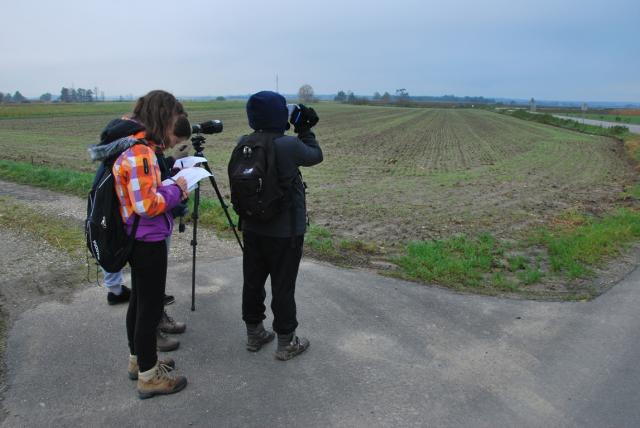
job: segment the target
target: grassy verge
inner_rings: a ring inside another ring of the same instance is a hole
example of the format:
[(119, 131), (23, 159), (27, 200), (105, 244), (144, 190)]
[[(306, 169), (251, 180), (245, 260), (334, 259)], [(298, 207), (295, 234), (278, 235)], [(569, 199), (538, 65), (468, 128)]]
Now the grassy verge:
[(592, 274), (591, 266), (597, 266), (609, 257), (617, 255), (632, 242), (640, 238), (640, 212), (629, 209), (620, 209), (601, 218), (595, 218), (578, 214), (572, 215), (568, 221), (561, 222), (554, 227), (540, 231), (530, 239), (532, 243), (547, 248), (551, 272), (561, 273), (569, 279), (584, 277)]
[(94, 178), (94, 174), (44, 166), (38, 166), (27, 163), (8, 160), (0, 160), (0, 179), (49, 189), (79, 196), (87, 196)]
[(73, 257), (83, 257), (86, 251), (84, 232), (77, 222), (70, 219), (62, 219), (39, 213), (9, 198), (4, 197), (0, 197), (0, 227), (5, 227), (11, 229), (15, 229), (24, 230), (45, 241), (56, 249), (64, 252)]
[[(462, 290), (469, 290), (492, 294), (504, 291), (527, 295), (540, 294), (532, 286), (546, 279), (556, 278), (569, 283), (569, 287), (556, 297), (570, 298), (593, 298), (599, 292), (591, 288), (583, 289), (571, 289), (572, 281), (591, 277), (594, 273), (593, 268), (601, 265), (623, 251), (640, 238), (640, 212), (632, 209), (619, 209), (599, 218), (573, 213), (559, 217), (553, 225), (531, 231), (529, 235), (516, 243), (506, 243), (486, 234), (474, 238), (461, 235), (444, 240), (428, 242), (418, 241), (409, 243), (402, 255), (395, 256), (393, 260), (400, 268), (398, 275), (404, 278), (439, 284)], [(554, 293), (544, 292), (545, 297), (553, 297)]]
[[(82, 197), (86, 197), (93, 182), (94, 174), (58, 168), (54, 168), (26, 163), (0, 159), (0, 179), (48, 189)], [(230, 231), (227, 219), (217, 199), (201, 198), (200, 211), (200, 224), (214, 227), (217, 231), (222, 232)], [(237, 217), (232, 209), (228, 209), (233, 221), (237, 225)], [(190, 198), (190, 211), (193, 211), (193, 198)]]
[(573, 120), (559, 118), (547, 113), (543, 114), (533, 114), (521, 109), (519, 110), (515, 110), (509, 113), (505, 110), (504, 114), (508, 114), (519, 119), (531, 121), (589, 134), (605, 136), (623, 139), (629, 135), (629, 131), (627, 127), (623, 125), (606, 128), (600, 126), (583, 124)]

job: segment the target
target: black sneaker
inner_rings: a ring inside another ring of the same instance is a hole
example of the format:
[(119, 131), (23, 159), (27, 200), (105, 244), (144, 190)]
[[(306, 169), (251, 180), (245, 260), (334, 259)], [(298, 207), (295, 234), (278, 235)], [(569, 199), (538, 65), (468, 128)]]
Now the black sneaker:
[(109, 305), (114, 305), (128, 302), (130, 298), (130, 289), (122, 284), (122, 290), (121, 294), (118, 295), (114, 293), (110, 292), (108, 292), (107, 297), (107, 301)]
[(173, 304), (175, 301), (175, 297), (172, 295), (167, 295), (165, 294), (163, 298), (163, 302), (164, 306), (167, 306)]

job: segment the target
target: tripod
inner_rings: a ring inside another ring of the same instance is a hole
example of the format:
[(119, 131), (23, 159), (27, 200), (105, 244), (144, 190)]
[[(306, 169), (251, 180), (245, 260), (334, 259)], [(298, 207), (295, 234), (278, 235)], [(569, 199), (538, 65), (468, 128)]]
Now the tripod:
[[(195, 281), (196, 263), (197, 241), (197, 230), (199, 214), (200, 196), (200, 185), (198, 182), (194, 196), (194, 203), (192, 215), (193, 223), (193, 237), (191, 243), (193, 250), (192, 273), (192, 296), (191, 311), (195, 311)], [(234, 224), (228, 212), (228, 205), (225, 203), (217, 185), (215, 178), (207, 162), (204, 162), (202, 165), (211, 175), (209, 179), (215, 192), (229, 224), (233, 231), (241, 250), (244, 250), (243, 246)], [(195, 151), (195, 157), (203, 157), (203, 153), (205, 140), (204, 136), (197, 134), (191, 140)]]

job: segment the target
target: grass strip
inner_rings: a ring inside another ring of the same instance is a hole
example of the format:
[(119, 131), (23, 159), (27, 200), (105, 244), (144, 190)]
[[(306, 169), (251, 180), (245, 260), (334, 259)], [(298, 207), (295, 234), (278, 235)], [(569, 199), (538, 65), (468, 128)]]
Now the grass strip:
[(518, 109), (509, 113), (505, 112), (504, 114), (508, 114), (519, 119), (531, 121), (554, 126), (579, 132), (616, 138), (621, 139), (625, 139), (630, 135), (629, 130), (626, 126), (621, 125), (607, 128), (595, 125), (591, 125), (580, 123), (574, 120), (559, 118), (547, 113), (539, 114), (530, 113), (522, 109)]
[(0, 178), (17, 183), (30, 185), (49, 189), (79, 196), (86, 196), (90, 190), (94, 177), (93, 173), (82, 172), (44, 166), (38, 166), (27, 163), (8, 160), (0, 160)]
[(560, 224), (552, 228), (538, 231), (532, 238), (532, 243), (544, 246), (548, 252), (551, 271), (562, 274), (570, 279), (574, 279), (591, 275), (593, 273), (591, 267), (599, 265), (607, 258), (617, 255), (640, 237), (640, 212), (629, 209), (620, 209), (602, 218), (595, 218), (584, 216), (580, 216), (567, 224)]
[[(0, 179), (48, 189), (82, 197), (86, 197), (94, 180), (94, 174), (58, 168), (54, 168), (9, 160), (0, 160)], [(219, 232), (231, 231), (227, 219), (217, 199), (201, 197), (200, 210), (200, 224), (214, 227)], [(233, 221), (237, 226), (238, 217), (230, 207), (229, 212)], [(190, 213), (193, 209), (193, 196), (189, 199)], [(188, 215), (187, 220), (191, 219)]]
[[(593, 276), (593, 268), (600, 265), (612, 257), (618, 255), (631, 244), (640, 238), (640, 212), (632, 209), (619, 209), (600, 218), (573, 213), (560, 218), (554, 225), (536, 230), (515, 246), (521, 254), (504, 257), (514, 247), (501, 242), (486, 233), (475, 238), (459, 235), (448, 239), (433, 241), (412, 241), (406, 247), (404, 253), (392, 260), (401, 268), (401, 277), (463, 289), (487, 287), (497, 290), (524, 291), (522, 287), (541, 282), (546, 274), (571, 280)], [(543, 248), (543, 259), (548, 267), (545, 272), (541, 268), (540, 255), (529, 250), (533, 248)]]
[(448, 239), (432, 241), (411, 241), (406, 248), (406, 254), (396, 258), (394, 262), (402, 268), (406, 276), (426, 282), (435, 282), (443, 285), (454, 286), (476, 287), (481, 285), (485, 274), (490, 272), (493, 266), (496, 266), (504, 251), (494, 237), (488, 234), (483, 234), (476, 238), (470, 238), (464, 235), (458, 235)]

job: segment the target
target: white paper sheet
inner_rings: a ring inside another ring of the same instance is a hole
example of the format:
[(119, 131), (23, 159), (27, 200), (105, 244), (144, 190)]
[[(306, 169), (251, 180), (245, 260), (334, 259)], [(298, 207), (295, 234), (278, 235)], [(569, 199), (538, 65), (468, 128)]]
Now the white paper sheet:
[(174, 164), (174, 168), (181, 168), (179, 169), (191, 167), (199, 163), (207, 162), (207, 159), (203, 157), (188, 156), (188, 157), (183, 158), (176, 160)]
[(174, 184), (177, 179), (183, 176), (187, 182), (188, 190), (190, 191), (194, 189), (199, 181), (212, 175), (207, 171), (203, 168), (199, 167), (189, 167), (181, 169), (176, 175), (174, 175), (171, 179), (167, 179), (162, 182), (163, 185), (169, 185)]

